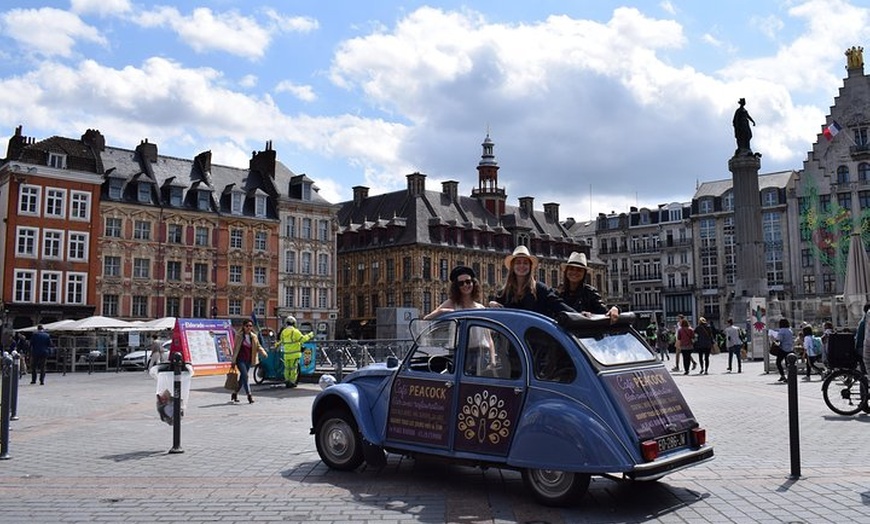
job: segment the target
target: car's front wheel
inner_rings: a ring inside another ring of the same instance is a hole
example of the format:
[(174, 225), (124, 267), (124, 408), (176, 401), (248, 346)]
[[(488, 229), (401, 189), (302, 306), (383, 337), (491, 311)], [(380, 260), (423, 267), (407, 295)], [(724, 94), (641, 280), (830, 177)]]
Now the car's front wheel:
[(564, 506), (578, 501), (587, 491), (590, 481), (590, 474), (585, 474), (543, 469), (524, 469), (522, 473), (523, 480), (526, 486), (532, 493), (537, 501), (544, 505), (555, 506)]
[(364, 459), (362, 444), (356, 423), (350, 413), (345, 409), (335, 409), (327, 412), (318, 420), (315, 432), (316, 447), (320, 457), (327, 466), (334, 469), (348, 471), (353, 470), (360, 466)]

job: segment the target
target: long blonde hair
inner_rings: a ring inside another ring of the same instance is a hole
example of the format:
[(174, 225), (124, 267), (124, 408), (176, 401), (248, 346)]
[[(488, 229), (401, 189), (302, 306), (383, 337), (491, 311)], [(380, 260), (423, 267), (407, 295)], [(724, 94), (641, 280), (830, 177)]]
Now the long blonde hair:
[(511, 261), (511, 265), (506, 282), (502, 289), (501, 294), (508, 301), (519, 301), (523, 299), (528, 291), (537, 300), (536, 291), (536, 280), (534, 276), (534, 264), (531, 265), (527, 281), (525, 286), (521, 286), (515, 273), (513, 267), (514, 261)]

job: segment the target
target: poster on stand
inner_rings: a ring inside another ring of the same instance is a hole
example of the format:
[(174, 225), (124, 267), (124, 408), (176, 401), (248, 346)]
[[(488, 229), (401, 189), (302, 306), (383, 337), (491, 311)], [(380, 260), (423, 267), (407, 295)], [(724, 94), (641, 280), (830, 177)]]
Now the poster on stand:
[(178, 318), (173, 333), (170, 353), (181, 352), (184, 362), (192, 364), (196, 374), (212, 375), (226, 373), (232, 361), (232, 351), (234, 340), (234, 331), (230, 321), (225, 319), (184, 319)]

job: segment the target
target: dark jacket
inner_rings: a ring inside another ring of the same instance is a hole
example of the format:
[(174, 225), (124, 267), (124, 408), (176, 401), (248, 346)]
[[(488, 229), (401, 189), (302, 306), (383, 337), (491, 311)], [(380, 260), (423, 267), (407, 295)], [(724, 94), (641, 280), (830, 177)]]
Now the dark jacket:
[(51, 352), (51, 340), (49, 335), (47, 332), (38, 330), (32, 335), (30, 340), (31, 354), (34, 358), (48, 357)]
[(562, 311), (571, 312), (576, 312), (573, 308), (566, 304), (553, 289), (540, 282), (536, 281), (535, 290), (537, 296), (527, 293), (520, 300), (516, 300), (513, 296), (506, 296), (504, 289), (494, 300), (507, 308), (523, 309), (537, 312), (554, 318), (557, 313)]
[(706, 350), (711, 350), (714, 341), (712, 328), (706, 324), (702, 323), (697, 325), (695, 329), (696, 341), (694, 345), (695, 349)]
[(567, 288), (563, 289), (559, 295), (566, 304), (578, 312), (587, 312), (595, 314), (606, 314), (609, 310), (603, 302), (600, 293), (591, 285), (584, 283), (578, 289), (573, 292), (568, 291)]

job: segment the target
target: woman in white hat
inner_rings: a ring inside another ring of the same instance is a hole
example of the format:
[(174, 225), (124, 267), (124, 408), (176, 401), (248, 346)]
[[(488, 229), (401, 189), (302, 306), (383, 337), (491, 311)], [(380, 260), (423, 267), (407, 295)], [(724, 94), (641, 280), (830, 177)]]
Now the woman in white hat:
[(489, 303), (490, 307), (504, 307), (528, 310), (551, 316), (561, 311), (574, 312), (574, 310), (563, 301), (553, 289), (536, 280), (534, 276), (538, 263), (537, 258), (531, 255), (527, 247), (522, 245), (515, 248), (512, 254), (506, 257), (504, 263), (509, 272), (506, 283), (495, 299)]
[(619, 314), (619, 309), (615, 306), (607, 308), (603, 302), (597, 289), (585, 282), (589, 271), (586, 257), (584, 253), (572, 252), (567, 262), (562, 265), (563, 282), (560, 288), (560, 297), (570, 306), (579, 312), (593, 314), (607, 314), (613, 322), (617, 321)]

